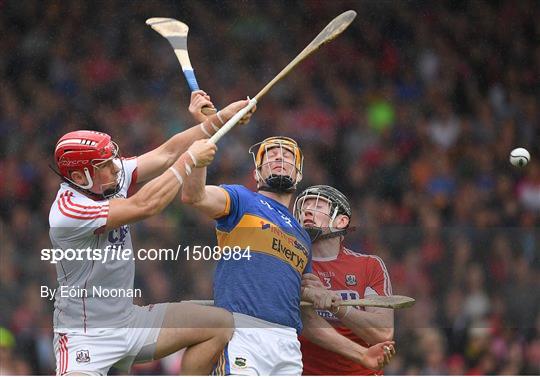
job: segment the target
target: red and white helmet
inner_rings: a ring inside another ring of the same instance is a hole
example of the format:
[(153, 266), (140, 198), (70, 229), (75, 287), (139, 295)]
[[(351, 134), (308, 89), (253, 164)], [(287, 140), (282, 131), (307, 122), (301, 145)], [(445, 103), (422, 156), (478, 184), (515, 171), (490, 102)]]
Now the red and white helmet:
[[(70, 183), (82, 189), (89, 190), (94, 185), (95, 169), (101, 164), (107, 161), (115, 159), (119, 156), (119, 149), (116, 143), (113, 142), (108, 134), (95, 131), (81, 130), (68, 133), (61, 137), (57, 143), (55, 149), (55, 162), (62, 177)], [(71, 173), (75, 171), (80, 171), (85, 175), (88, 182), (85, 186), (77, 184), (71, 180)]]

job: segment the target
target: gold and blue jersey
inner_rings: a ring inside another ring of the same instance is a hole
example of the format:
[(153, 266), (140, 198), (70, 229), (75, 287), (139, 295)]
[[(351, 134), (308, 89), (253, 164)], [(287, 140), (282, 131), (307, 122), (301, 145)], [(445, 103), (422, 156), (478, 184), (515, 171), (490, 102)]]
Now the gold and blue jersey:
[(217, 219), (216, 229), (218, 244), (222, 249), (227, 246), (231, 248), (240, 246), (244, 250), (249, 249), (250, 258), (245, 257), (219, 261), (216, 269), (214, 281), (214, 296), (215, 304), (230, 311), (245, 314), (270, 322), (294, 328), (300, 333), (302, 327), (299, 306), (302, 274), (311, 272), (311, 243), (308, 235), (285, 206), (278, 202), (261, 194), (251, 191), (240, 185), (221, 185), (227, 196), (227, 204), (224, 215)]

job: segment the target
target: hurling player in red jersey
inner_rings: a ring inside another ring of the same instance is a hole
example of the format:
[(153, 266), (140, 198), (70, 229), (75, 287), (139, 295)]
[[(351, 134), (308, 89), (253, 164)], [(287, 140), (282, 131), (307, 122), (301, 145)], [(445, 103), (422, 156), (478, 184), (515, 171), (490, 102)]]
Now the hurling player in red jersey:
[[(294, 206), (294, 214), (311, 236), (313, 257), (313, 274), (304, 274), (303, 287), (323, 287), (339, 294), (343, 300), (363, 298), (372, 295), (393, 295), (388, 272), (382, 260), (377, 256), (353, 252), (343, 246), (343, 239), (351, 219), (351, 208), (346, 197), (338, 190), (330, 186), (321, 185), (308, 188), (299, 195)], [(341, 306), (333, 313), (326, 311), (317, 311), (343, 335), (364, 347), (393, 339), (393, 309), (369, 308), (364, 309), (347, 306)], [(304, 338), (300, 338), (304, 366), (303, 375), (382, 375), (382, 371), (370, 370), (361, 365), (330, 351), (326, 350)]]

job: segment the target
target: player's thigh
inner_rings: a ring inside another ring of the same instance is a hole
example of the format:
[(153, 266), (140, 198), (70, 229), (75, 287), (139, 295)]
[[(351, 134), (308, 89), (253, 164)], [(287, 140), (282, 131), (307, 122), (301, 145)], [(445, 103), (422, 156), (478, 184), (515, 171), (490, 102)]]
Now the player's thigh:
[(158, 337), (155, 354), (156, 358), (163, 357), (171, 353), (186, 347), (206, 341), (216, 337), (222, 339), (224, 345), (230, 339), (234, 325), (232, 314), (225, 310), (220, 308), (203, 306), (186, 303), (170, 303), (167, 308), (163, 324)]

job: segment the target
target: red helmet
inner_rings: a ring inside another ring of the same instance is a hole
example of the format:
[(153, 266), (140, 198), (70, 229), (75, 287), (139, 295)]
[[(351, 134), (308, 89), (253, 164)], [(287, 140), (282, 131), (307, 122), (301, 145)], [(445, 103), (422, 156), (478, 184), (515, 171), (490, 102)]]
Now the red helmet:
[[(90, 189), (93, 185), (95, 174), (95, 169), (97, 164), (116, 158), (119, 152), (118, 146), (113, 142), (108, 134), (94, 131), (81, 130), (67, 133), (62, 137), (58, 141), (55, 148), (55, 161), (59, 171), (63, 178), (83, 189)], [(85, 174), (88, 184), (84, 185), (75, 184), (71, 179), (70, 174), (74, 171), (80, 171)]]

